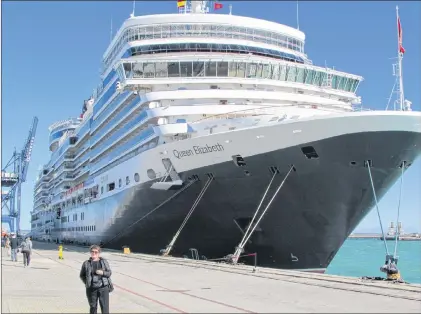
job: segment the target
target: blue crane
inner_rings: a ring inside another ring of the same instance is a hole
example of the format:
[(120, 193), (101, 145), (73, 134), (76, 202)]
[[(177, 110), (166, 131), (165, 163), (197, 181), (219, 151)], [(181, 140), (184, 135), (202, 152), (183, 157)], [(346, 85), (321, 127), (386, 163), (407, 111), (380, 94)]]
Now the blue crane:
[[(1, 171), (1, 180), (2, 190), (1, 199), (2, 219), (2, 223), (8, 223), (10, 232), (20, 232), (21, 200), (21, 187), (22, 183), (26, 182), (26, 178), (35, 138), (38, 121), (38, 117), (34, 117), (30, 128), (28, 137), (25, 142), (22, 150), (19, 152), (15, 149), (13, 155)], [(4, 191), (3, 188), (7, 188)]]

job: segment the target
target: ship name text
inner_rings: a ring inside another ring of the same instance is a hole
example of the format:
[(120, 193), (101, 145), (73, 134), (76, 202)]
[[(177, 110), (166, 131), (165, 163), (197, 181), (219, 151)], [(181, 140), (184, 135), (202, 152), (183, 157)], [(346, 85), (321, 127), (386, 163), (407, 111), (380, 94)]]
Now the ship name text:
[(185, 157), (204, 154), (214, 152), (220, 151), (224, 151), (224, 146), (218, 143), (216, 145), (210, 146), (206, 144), (206, 146), (193, 146), (192, 149), (184, 150), (173, 150), (173, 152), (174, 156), (178, 159)]

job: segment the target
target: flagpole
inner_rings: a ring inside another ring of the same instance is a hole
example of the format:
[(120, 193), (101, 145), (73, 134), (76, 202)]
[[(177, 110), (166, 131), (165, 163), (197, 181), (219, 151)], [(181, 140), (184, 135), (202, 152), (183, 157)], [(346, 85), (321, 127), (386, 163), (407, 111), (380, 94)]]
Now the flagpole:
[(399, 98), (400, 110), (403, 111), (404, 109), (404, 89), (403, 85), (402, 68), (402, 61), (403, 55), (401, 51), (401, 47), (402, 43), (401, 44), (402, 32), (402, 27), (400, 23), (399, 13), (399, 9), (397, 5), (396, 7), (397, 26), (398, 38), (398, 61), (399, 89)]

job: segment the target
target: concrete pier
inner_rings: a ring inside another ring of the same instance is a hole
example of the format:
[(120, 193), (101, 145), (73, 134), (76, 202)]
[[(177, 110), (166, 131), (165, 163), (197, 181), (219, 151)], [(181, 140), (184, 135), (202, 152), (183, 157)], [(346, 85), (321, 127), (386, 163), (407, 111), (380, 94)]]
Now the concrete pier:
[[(110, 296), (110, 313), (174, 313), (217, 312), (221, 313), (304, 312), (362, 312), (419, 313), (421, 309), (421, 286), (381, 282), (364, 281), (354, 278), (261, 268), (254, 272), (250, 266), (234, 266), (209, 262), (138, 254), (128, 254), (104, 249), (102, 256), (108, 259), (113, 272), (112, 277), (115, 289)], [(65, 245), (64, 260), (59, 260), (57, 246), (53, 244), (34, 242), (31, 266), (24, 269), (21, 254), (18, 263), (13, 263), (7, 255), (2, 254), (2, 313), (87, 313), (89, 308), (85, 295), (85, 289), (79, 277), (81, 263), (89, 257), (88, 248)]]

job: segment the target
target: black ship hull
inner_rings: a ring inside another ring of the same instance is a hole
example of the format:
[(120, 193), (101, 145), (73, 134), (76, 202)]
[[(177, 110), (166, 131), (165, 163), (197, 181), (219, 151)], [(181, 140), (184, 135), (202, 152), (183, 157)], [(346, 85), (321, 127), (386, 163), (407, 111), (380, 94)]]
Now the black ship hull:
[[(221, 163), (179, 174), (183, 180), (197, 176), (199, 180), (145, 218), (140, 219), (177, 192), (150, 189), (151, 182), (127, 190), (88, 205), (90, 210), (112, 209), (116, 215), (99, 239), (108, 247), (120, 249), (128, 245), (132, 251), (153, 254), (157, 254), (169, 244), (207, 181), (210, 172), (214, 179), (178, 237), (170, 254), (174, 256), (191, 256), (190, 248), (198, 249), (199, 255), (211, 259), (220, 258), (233, 253), (256, 210), (273, 175), (273, 166), (279, 170), (261, 208), (261, 213), (293, 163), (295, 169), (288, 177), (262, 220), (246, 245), (244, 254), (257, 252), (258, 266), (292, 269), (323, 271), (329, 264), (346, 239), (375, 204), (368, 171), (364, 164), (364, 160), (371, 160), (372, 166), (371, 171), (378, 200), (383, 196), (399, 177), (401, 173), (400, 164), (405, 160), (410, 165), (420, 153), (421, 141), (418, 133), (397, 131), (348, 134), (245, 158), (245, 167), (238, 167), (232, 162)], [(307, 159), (300, 148), (304, 146), (313, 146), (318, 158)], [(253, 256), (238, 261), (253, 264)]]

